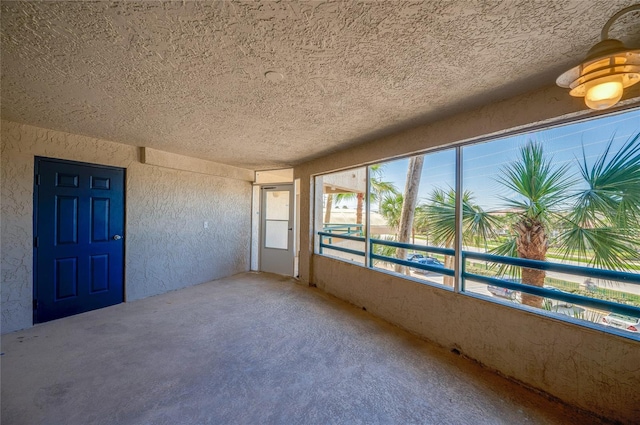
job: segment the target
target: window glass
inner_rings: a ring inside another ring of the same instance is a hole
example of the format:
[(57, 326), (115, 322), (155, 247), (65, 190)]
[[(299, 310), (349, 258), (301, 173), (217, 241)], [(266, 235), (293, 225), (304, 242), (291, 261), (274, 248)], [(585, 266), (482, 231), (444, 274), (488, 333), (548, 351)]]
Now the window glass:
[(265, 220), (265, 248), (272, 248), (288, 250), (288, 221)]
[[(354, 262), (380, 270), (453, 288), (455, 256), (462, 258), (460, 290), (503, 303), (518, 305), (560, 318), (570, 318), (602, 325), (631, 337), (640, 338), (640, 110), (631, 110), (594, 119), (460, 147), (462, 162), (461, 224), (456, 222), (456, 148), (369, 165), (369, 192), (367, 196), (366, 168), (362, 167), (317, 177), (316, 218), (319, 243), (318, 253)], [(454, 252), (457, 228), (461, 228), (462, 252)], [(365, 259), (366, 232), (370, 240), (368, 264)]]
[[(442, 151), (373, 165), (370, 168), (372, 263), (374, 267), (428, 281), (453, 287), (453, 278), (442, 271), (447, 268), (451, 274), (454, 266), (454, 257), (439, 251), (428, 250), (433, 247), (449, 249), (454, 249), (455, 224), (454, 218), (455, 204), (455, 148)], [(394, 259), (408, 261), (404, 264), (394, 262)], [(409, 245), (393, 246), (394, 241)]]
[(316, 177), (316, 184), (317, 190), (321, 190), (322, 199), (317, 202), (322, 204), (321, 216), (317, 218), (317, 227), (321, 232), (319, 236), (319, 249), (322, 254), (362, 264), (364, 265), (365, 257), (365, 229), (367, 205), (366, 192), (366, 167), (361, 167), (355, 169), (323, 175)]
[[(637, 274), (640, 266), (640, 113), (638, 110), (469, 146), (463, 147), (463, 187), (483, 210), (489, 211), (495, 220), (491, 225), (493, 234), (487, 239), (468, 246), (471, 251), (580, 267)], [(583, 274), (584, 270), (543, 270), (474, 259), (465, 259), (465, 271), (479, 275), (499, 278), (505, 281), (550, 289), (553, 293), (540, 296), (471, 279), (465, 282), (467, 291), (576, 318), (632, 331), (638, 327), (615, 316), (605, 307), (582, 305), (579, 301), (554, 298), (553, 294), (572, 294), (640, 307), (640, 285), (612, 277), (600, 278)], [(478, 236), (471, 230), (469, 241)]]
[(265, 248), (288, 249), (288, 230), (290, 227), (290, 202), (289, 191), (279, 191), (271, 190), (266, 192), (265, 205)]
[(266, 195), (266, 220), (289, 220), (290, 209), (289, 200), (289, 191), (268, 191)]

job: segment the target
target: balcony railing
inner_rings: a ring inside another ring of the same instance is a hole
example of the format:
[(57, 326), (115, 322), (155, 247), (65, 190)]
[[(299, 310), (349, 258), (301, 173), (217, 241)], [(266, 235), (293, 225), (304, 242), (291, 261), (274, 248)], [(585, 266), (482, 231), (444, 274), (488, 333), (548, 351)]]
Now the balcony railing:
[[(464, 292), (466, 280), (471, 280), (485, 284), (561, 301), (589, 308), (604, 310), (614, 313), (636, 317), (640, 317), (640, 308), (633, 306), (585, 296), (510, 281), (494, 277), (490, 277), (467, 272), (466, 267), (467, 260), (472, 260), (570, 274), (579, 276), (617, 281), (640, 286), (640, 274), (616, 271), (518, 258), (495, 255), (462, 250), (461, 254), (462, 258), (461, 283), (460, 289)], [(373, 261), (377, 260), (450, 276), (455, 276), (454, 270), (441, 267), (436, 267), (374, 253), (374, 246), (379, 245), (405, 249), (420, 252), (444, 255), (455, 256), (455, 250), (451, 249), (404, 243), (370, 238), (369, 243), (369, 267), (373, 267)], [(321, 231), (319, 233), (319, 252), (323, 255), (325, 248), (364, 257), (366, 252), (334, 244), (332, 238), (367, 243), (364, 237)]]

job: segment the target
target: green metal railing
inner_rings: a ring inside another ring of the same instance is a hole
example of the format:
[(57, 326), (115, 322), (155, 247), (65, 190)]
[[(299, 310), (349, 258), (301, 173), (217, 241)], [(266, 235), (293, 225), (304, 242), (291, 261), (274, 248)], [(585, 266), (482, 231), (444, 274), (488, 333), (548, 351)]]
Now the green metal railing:
[[(329, 223), (323, 225), (323, 233), (327, 234), (345, 236), (364, 236), (363, 228), (363, 224), (333, 224)], [(333, 242), (330, 236), (327, 243), (331, 244)]]
[[(470, 273), (465, 270), (465, 263), (470, 259), (494, 263), (569, 274), (591, 278), (603, 279), (622, 282), (635, 285), (640, 285), (640, 274), (616, 271), (541, 261), (494, 255), (469, 251), (462, 251), (461, 291), (464, 291), (466, 279), (490, 285), (497, 286), (542, 297), (550, 298), (582, 306), (640, 318), (640, 308), (633, 306), (585, 296), (514, 282), (499, 278)], [(455, 250), (451, 249), (421, 245), (410, 244), (371, 238), (369, 242), (369, 262), (368, 267), (373, 268), (373, 259), (450, 276), (455, 276), (454, 270), (442, 267), (430, 266), (406, 260), (374, 253), (374, 245), (381, 245), (427, 253), (455, 256)], [(340, 246), (325, 242), (325, 238), (336, 238), (366, 243), (366, 238), (346, 234), (338, 235), (331, 232), (317, 232), (320, 238), (319, 253), (323, 254), (325, 249), (329, 249), (365, 257), (365, 252)]]

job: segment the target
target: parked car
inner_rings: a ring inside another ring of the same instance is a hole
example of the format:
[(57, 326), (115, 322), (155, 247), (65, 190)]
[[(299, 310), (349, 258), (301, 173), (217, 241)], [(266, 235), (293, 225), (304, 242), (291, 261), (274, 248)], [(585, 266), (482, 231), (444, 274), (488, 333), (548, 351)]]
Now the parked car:
[(591, 291), (592, 292), (597, 290), (598, 289), (598, 285), (595, 283), (589, 278), (587, 278), (583, 283), (581, 286), (585, 288), (587, 291)]
[[(561, 300), (557, 300), (552, 298), (545, 298), (545, 305), (549, 306), (549, 310), (557, 309), (558, 307), (571, 308), (573, 305), (573, 303)], [(544, 285), (544, 288), (555, 292), (564, 293), (568, 293), (566, 292), (554, 287), (548, 285)]]
[(549, 311), (550, 311), (566, 315), (567, 316), (575, 318), (584, 318), (584, 314), (586, 309), (580, 306), (576, 305), (572, 305), (569, 307), (565, 304), (566, 305), (560, 304), (561, 305), (555, 304), (557, 305), (549, 306)]
[[(520, 299), (520, 292), (506, 288), (498, 286), (491, 285), (487, 285), (487, 289), (491, 294), (495, 296), (512, 300), (516, 300)], [(520, 279), (516, 278), (509, 278), (501, 277), (500, 279), (507, 281), (516, 283), (520, 283)]]
[(412, 253), (407, 255), (407, 261), (415, 261), (419, 259), (427, 258), (426, 256), (420, 253)]
[[(499, 297), (521, 302), (522, 292), (502, 287), (491, 285), (487, 285), (487, 290), (493, 295)], [(551, 311), (561, 312), (566, 315), (565, 310), (573, 308), (573, 304), (565, 301), (557, 300), (553, 298), (544, 298), (544, 308)], [(566, 292), (549, 285), (544, 285), (544, 288), (556, 292), (566, 293)], [(500, 279), (511, 282), (518, 283), (522, 281), (518, 278), (503, 278)]]
[(487, 289), (491, 294), (495, 296), (509, 299), (514, 300), (516, 299), (519, 292), (520, 291), (515, 291), (510, 289), (497, 286), (489, 285), (488, 284)]
[[(431, 257), (426, 257), (422, 258), (417, 258), (414, 260), (409, 260), (419, 264), (433, 267), (444, 268), (444, 264), (435, 258)], [(415, 273), (428, 274), (433, 273), (438, 274), (440, 273), (430, 271), (428, 270), (412, 268)]]
[(616, 328), (626, 330), (626, 331), (638, 333), (640, 329), (640, 318), (631, 316), (622, 315), (615, 313), (610, 313), (610, 314), (602, 318), (603, 324), (607, 326), (611, 326)]

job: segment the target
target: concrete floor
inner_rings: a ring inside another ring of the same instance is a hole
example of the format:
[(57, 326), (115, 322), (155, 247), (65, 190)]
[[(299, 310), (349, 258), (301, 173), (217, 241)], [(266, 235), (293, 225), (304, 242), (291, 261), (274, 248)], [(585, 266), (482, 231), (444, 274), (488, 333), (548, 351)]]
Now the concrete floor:
[(295, 284), (292, 279), (268, 274), (247, 273), (170, 293), (54, 321), (2, 336), (1, 379), (2, 424), (286, 424), (379, 423), (402, 424), (581, 424), (598, 423), (597, 419), (527, 390), (484, 369), (474, 363), (424, 341), (316, 289)]

